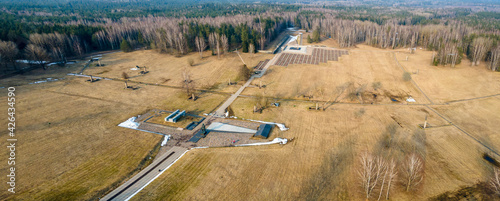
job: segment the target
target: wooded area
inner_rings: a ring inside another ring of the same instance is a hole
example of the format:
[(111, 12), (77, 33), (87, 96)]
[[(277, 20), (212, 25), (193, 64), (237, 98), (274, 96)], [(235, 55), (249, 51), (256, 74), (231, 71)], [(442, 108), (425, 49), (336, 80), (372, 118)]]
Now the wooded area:
[[(241, 48), (243, 52), (262, 50), (267, 44), (288, 27), (294, 26), (307, 30), (314, 30), (313, 37), (309, 41), (319, 42), (321, 36), (334, 38), (341, 47), (350, 47), (360, 43), (364, 43), (379, 48), (415, 48), (419, 47), (436, 52), (432, 59), (433, 65), (449, 65), (453, 67), (464, 58), (470, 59), (473, 66), (486, 61), (490, 69), (494, 71), (499, 70), (500, 47), (498, 42), (500, 38), (499, 30), (470, 22), (496, 20), (496, 15), (490, 15), (484, 12), (474, 13), (466, 9), (457, 9), (449, 11), (428, 10), (434, 12), (432, 17), (417, 16), (405, 9), (395, 12), (391, 11), (384, 14), (381, 9), (362, 7), (300, 6), (268, 4), (237, 4), (225, 7), (221, 4), (207, 3), (202, 5), (173, 3), (167, 4), (180, 10), (166, 9), (162, 11), (152, 10), (149, 3), (139, 4), (138, 10), (125, 11), (120, 9), (129, 7), (125, 4), (114, 4), (107, 2), (93, 14), (80, 5), (74, 11), (79, 17), (66, 17), (70, 10), (65, 10), (61, 13), (51, 10), (51, 6), (39, 7), (44, 12), (37, 12), (17, 4), (7, 4), (9, 9), (3, 9), (0, 25), (6, 28), (1, 31), (0, 53), (4, 71), (16, 69), (15, 60), (22, 59), (47, 62), (38, 62), (42, 68), (49, 61), (65, 63), (66, 58), (81, 55), (88, 52), (119, 49), (122, 42), (126, 40), (132, 50), (142, 47), (156, 49), (160, 52), (181, 56), (194, 51), (202, 52), (208, 47), (218, 57), (236, 48)], [(200, 9), (204, 11), (196, 16), (190, 16), (187, 10)], [(95, 3), (83, 3), (91, 8), (95, 7)], [(120, 10), (121, 16), (112, 16)], [(169, 7), (159, 3), (160, 8)], [(27, 19), (34, 20), (27, 23)]]

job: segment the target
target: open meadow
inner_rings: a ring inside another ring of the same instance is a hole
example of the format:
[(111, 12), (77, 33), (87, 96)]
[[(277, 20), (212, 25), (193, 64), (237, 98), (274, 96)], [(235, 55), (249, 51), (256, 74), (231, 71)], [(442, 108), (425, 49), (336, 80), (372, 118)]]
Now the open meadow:
[[(45, 71), (41, 69), (2, 80), (2, 86), (16, 86), (16, 135), (18, 139), (17, 154), (18, 193), (12, 195), (5, 191), (0, 192), (0, 199), (51, 200), (93, 200), (101, 197), (150, 163), (158, 151), (162, 136), (116, 126), (131, 117), (136, 116), (154, 108), (168, 110), (185, 109), (195, 114), (209, 113), (226, 98), (226, 94), (204, 93), (198, 94), (198, 102), (189, 101), (183, 90), (169, 87), (132, 83), (128, 84), (138, 89), (125, 89), (123, 81), (117, 80), (101, 80), (92, 83), (85, 81), (90, 78), (67, 75), (67, 73), (81, 71), (84, 61), (64, 67), (54, 66)], [(1, 108), (7, 111), (7, 87), (1, 90)], [(105, 54), (105, 58), (121, 57), (123, 53)], [(35, 84), (28, 84), (38, 81), (46, 81), (48, 77), (57, 80)], [(7, 171), (7, 166), (1, 166), (0, 170)], [(1, 134), (4, 138), (8, 133), (2, 130)], [(143, 76), (146, 78), (156, 74), (152, 73)], [(2, 119), (2, 124), (7, 124), (7, 119)], [(5, 141), (0, 145), (7, 146)]]
[[(103, 55), (101, 62), (106, 65), (102, 67), (93, 66), (85, 70), (85, 74), (113, 78), (123, 78), (123, 73), (126, 73), (131, 81), (141, 82), (153, 84), (159, 84), (178, 87), (182, 87), (185, 73), (189, 74), (194, 82), (195, 88), (217, 90), (234, 93), (239, 87), (227, 86), (229, 81), (236, 82), (242, 79), (239, 74), (240, 67), (243, 63), (236, 53), (229, 53), (222, 55), (220, 60), (215, 56), (211, 56), (211, 51), (204, 51), (202, 60), (197, 52), (181, 57), (158, 53), (154, 50), (142, 50), (131, 53), (123, 53), (121, 52), (110, 55)], [(272, 58), (274, 55), (266, 54), (240, 54), (249, 68), (256, 66), (259, 61)], [(139, 74), (142, 69), (136, 69), (136, 66), (145, 67), (148, 73), (144, 75)], [(189, 60), (193, 60), (193, 65), (189, 65)]]
[[(137, 195), (133, 200), (238, 200), (242, 198), (253, 200), (364, 200), (358, 172), (360, 168), (360, 156), (365, 153), (387, 156), (396, 160), (400, 169), (410, 153), (418, 153), (424, 162), (423, 181), (415, 191), (406, 192), (401, 182), (402, 174), (391, 191), (391, 200), (423, 200), (433, 198), (447, 192), (453, 192), (489, 179), (493, 166), (482, 158), (484, 153), (499, 158), (484, 146), (499, 151), (497, 120), (500, 100), (495, 90), (499, 85), (500, 74), (487, 71), (481, 66), (471, 68), (466, 62), (454, 68), (430, 66), (431, 51), (419, 51), (415, 54), (407, 54), (402, 49), (390, 51), (360, 45), (341, 57), (340, 61), (317, 65), (306, 65), (272, 66), (266, 75), (253, 81), (253, 85), (264, 84), (266, 88), (250, 87), (243, 92), (246, 96), (240, 97), (231, 105), (235, 117), (284, 123), (291, 129), (287, 131), (274, 130), (269, 138), (282, 137), (295, 140), (287, 145), (275, 145), (259, 147), (198, 149), (190, 152), (169, 170)], [(347, 82), (367, 85), (366, 90), (383, 94), (407, 93), (417, 100), (416, 104), (402, 102), (393, 104), (388, 97), (374, 103), (351, 100), (343, 94), (323, 111), (311, 110), (317, 102), (333, 100), (338, 96), (338, 87)], [(452, 83), (447, 83), (448, 74), (453, 74), (456, 80), (461, 78), (462, 93), (444, 92), (457, 90)], [(281, 102), (280, 107), (268, 106), (260, 113), (252, 113), (254, 105), (269, 104), (276, 101)], [(412, 74), (415, 83), (403, 80), (403, 72), (416, 71), (418, 65), (419, 74)], [(310, 91), (314, 99), (301, 98), (296, 95)], [(491, 97), (445, 103), (447, 101), (487, 96)], [(381, 87), (376, 90), (371, 88), (372, 82), (381, 82)], [(387, 136), (394, 131), (392, 144), (387, 144)], [(440, 86), (441, 92), (436, 92), (432, 86)], [(491, 86), (482, 88), (467, 88), (467, 86)], [(427, 129), (421, 129), (427, 116)], [(404, 69), (398, 66), (395, 57), (399, 60)], [(265, 102), (261, 96), (270, 98)], [(473, 190), (470, 195), (478, 196)], [(380, 193), (375, 191), (375, 198)], [(411, 60), (405, 61), (407, 55)], [(425, 95), (434, 103), (429, 102)]]
[(0, 146), (4, 147), (0, 170), (0, 200), (70, 200), (87, 201), (210, 200), (237, 201), (312, 200), (373, 201), (378, 200), (417, 201), (500, 201), (500, 0), (352, 0), (348, 1), (290, 0), (263, 1), (151, 0), (144, 1), (104, 0), (0, 0), (0, 117)]
[[(496, 151), (499, 147), (498, 120), (500, 73), (484, 71), (484, 66), (469, 67), (467, 61), (453, 68), (430, 66), (431, 52), (425, 51), (409, 54), (402, 49), (390, 51), (360, 45), (336, 61), (315, 65), (271, 66), (262, 78), (257, 78), (231, 106), (235, 117), (284, 123), (290, 130), (273, 129), (269, 140), (277, 137), (295, 139), (290, 144), (253, 147), (196, 149), (189, 152), (156, 180), (138, 194), (133, 200), (295, 200), (309, 199), (338, 200), (364, 200), (359, 178), (360, 154), (371, 153), (393, 158), (400, 164), (404, 163), (409, 153), (418, 152), (425, 162), (423, 183), (414, 191), (408, 194), (399, 180), (392, 188), (391, 200), (421, 200), (430, 198), (487, 180), (491, 172), (490, 164), (481, 158), (486, 153), (495, 156), (486, 146)], [(181, 57), (160, 54), (150, 50), (128, 53), (115, 53), (103, 55), (103, 67), (89, 66), (83, 73), (114, 79), (87, 83), (88, 78), (65, 75), (82, 69), (82, 63), (66, 67), (54, 67), (45, 71), (39, 70), (5, 79), (5, 85), (16, 85), (17, 134), (19, 142), (19, 194), (0, 194), (2, 199), (73, 200), (91, 200), (101, 197), (149, 164), (158, 151), (161, 136), (154, 134), (117, 127), (120, 122), (153, 109), (172, 110), (183, 109), (198, 115), (212, 112), (241, 85), (227, 86), (226, 79), (238, 80), (238, 65), (242, 64), (235, 52), (220, 59), (206, 55), (201, 61), (196, 53)], [(198, 87), (215, 91), (199, 93), (197, 101), (188, 100), (182, 86), (182, 69), (189, 69)], [(255, 55), (241, 54), (250, 67), (274, 55), (260, 53)], [(129, 75), (134, 90), (124, 88), (123, 71)], [(147, 66), (148, 74), (140, 75), (131, 69), (137, 66)], [(404, 80), (402, 73), (418, 71), (411, 75), (415, 82)], [(48, 77), (59, 80), (51, 82), (28, 84)], [(265, 106), (262, 113), (252, 113), (254, 105)], [(2, 89), (2, 107), (6, 107), (6, 89)], [(405, 103), (408, 96), (413, 97), (417, 103)], [(421, 129), (427, 115), (429, 128)], [(195, 66), (188, 66), (187, 59), (195, 59)], [(387, 136), (392, 132), (394, 141), (387, 143)], [(281, 102), (280, 107), (269, 106), (271, 102)], [(314, 110), (316, 103), (325, 110)], [(266, 86), (259, 89), (261, 83)]]

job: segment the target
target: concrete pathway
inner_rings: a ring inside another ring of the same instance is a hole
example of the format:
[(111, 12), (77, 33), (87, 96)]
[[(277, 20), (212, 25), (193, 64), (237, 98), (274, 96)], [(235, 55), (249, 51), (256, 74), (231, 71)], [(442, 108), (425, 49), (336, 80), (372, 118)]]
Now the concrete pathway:
[(132, 198), (136, 194), (153, 181), (167, 169), (189, 149), (175, 146), (161, 156), (151, 164), (120, 186), (107, 195), (100, 199), (102, 200), (109, 201), (113, 200), (126, 201)]
[(234, 100), (238, 97), (245, 88), (250, 85), (254, 78), (254, 76), (252, 76), (235, 94), (231, 95), (232, 96), (225, 101), (216, 111), (214, 115), (215, 116), (219, 117), (223, 117), (225, 112), (226, 108), (230, 106)]
[[(127, 201), (153, 181), (160, 175), (188, 150), (187, 148), (179, 147), (175, 146), (164, 154), (143, 170), (113, 191), (100, 200), (110, 201), (113, 200)], [(224, 117), (225, 111), (243, 91), (247, 87), (250, 85), (254, 78), (259, 78), (263, 76), (269, 67), (273, 65), (282, 53), (277, 53), (266, 65), (259, 74), (252, 75), (248, 81), (234, 94), (233, 94), (214, 112), (213, 116), (218, 117)], [(208, 117), (194, 129), (194, 132), (198, 131), (203, 124), (207, 124), (213, 117)]]
[(260, 72), (259, 74), (253, 75), (251, 77), (239, 90), (228, 99), (218, 108), (214, 114), (214, 116), (219, 117), (224, 117), (225, 111), (243, 91), (244, 89), (250, 85), (254, 78), (259, 78), (263, 76), (266, 72), (268, 68), (274, 64), (281, 54), (280, 52), (273, 57)]

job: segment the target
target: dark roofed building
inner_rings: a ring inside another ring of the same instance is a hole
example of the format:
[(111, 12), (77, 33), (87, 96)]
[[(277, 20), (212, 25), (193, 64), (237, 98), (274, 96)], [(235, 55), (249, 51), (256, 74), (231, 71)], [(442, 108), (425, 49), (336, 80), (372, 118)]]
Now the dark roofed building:
[(257, 137), (261, 138), (266, 139), (268, 138), (272, 128), (275, 126), (271, 124), (261, 124), (258, 129), (256, 135), (255, 133), (254, 137)]

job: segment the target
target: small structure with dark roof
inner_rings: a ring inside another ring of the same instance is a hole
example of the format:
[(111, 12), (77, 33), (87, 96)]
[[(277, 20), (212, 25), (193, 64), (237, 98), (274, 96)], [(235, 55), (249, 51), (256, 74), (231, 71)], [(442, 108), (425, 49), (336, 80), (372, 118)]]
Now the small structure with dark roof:
[(261, 124), (258, 129), (255, 135), (254, 136), (254, 137), (258, 137), (261, 138), (266, 139), (268, 138), (272, 128), (275, 126), (271, 124)]

